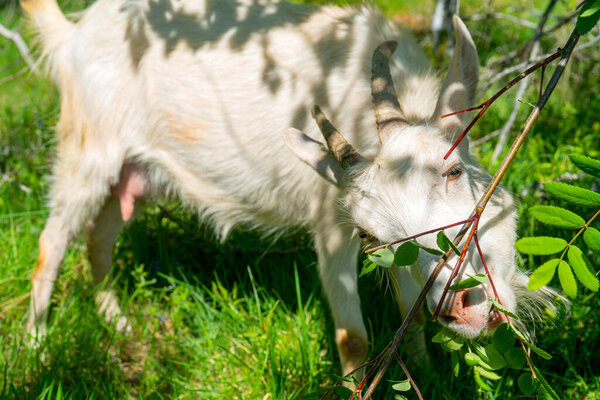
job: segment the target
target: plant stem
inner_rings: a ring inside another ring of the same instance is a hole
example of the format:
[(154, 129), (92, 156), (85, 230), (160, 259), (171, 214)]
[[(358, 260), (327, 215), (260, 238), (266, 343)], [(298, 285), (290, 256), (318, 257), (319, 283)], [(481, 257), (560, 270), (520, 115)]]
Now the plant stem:
[(457, 275), (464, 260), (469, 247), (474, 235), (477, 231), (478, 226), (481, 214), (483, 210), (477, 207), (474, 218), (474, 220), (462, 250), (459, 258), (454, 268), (453, 269), (450, 277), (446, 283), (444, 290), (440, 299), (437, 305), (435, 312), (433, 313), (432, 320), (436, 320), (440, 312), (443, 305), (449, 289), (454, 279)]
[(561, 56), (563, 50), (559, 49), (557, 51), (529, 68), (514, 78), (488, 100), (476, 107), (471, 108), (443, 115), (439, 118), (443, 118), (461, 113), (478, 109), (482, 109), (469, 124), (458, 138), (443, 159), (447, 159), (453, 151), (460, 143), (465, 136), (493, 102), (517, 83), (533, 72), (540, 68), (544, 67), (549, 63)]
[(371, 248), (365, 251), (366, 254), (373, 252), (380, 249), (388, 247), (395, 244), (411, 240), (419, 237), (449, 228), (467, 223), (473, 221), (474, 217), (467, 218), (468, 219), (454, 223), (441, 227), (419, 233), (418, 234), (401, 239)]
[(397, 352), (393, 352), (396, 359), (405, 373), (407, 377), (411, 383), (412, 387), (414, 388), (417, 395), (420, 400), (423, 400), (421, 393), (416, 384), (412, 378), (408, 370), (402, 360), (398, 355)]
[(577, 238), (578, 237), (584, 232), (598, 215), (600, 215), (600, 208), (584, 225), (570, 241), (565, 248), (561, 254), (560, 258), (558, 259), (563, 260), (564, 256), (570, 247)]

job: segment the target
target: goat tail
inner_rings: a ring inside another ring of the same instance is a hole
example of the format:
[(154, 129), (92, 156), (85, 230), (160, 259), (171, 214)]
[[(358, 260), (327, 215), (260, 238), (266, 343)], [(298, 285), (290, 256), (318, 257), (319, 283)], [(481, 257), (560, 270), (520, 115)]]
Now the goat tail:
[(73, 35), (75, 25), (66, 18), (58, 5), (57, 0), (20, 0), (21, 5), (36, 32), (41, 43), (42, 57), (52, 57), (61, 46), (64, 43)]

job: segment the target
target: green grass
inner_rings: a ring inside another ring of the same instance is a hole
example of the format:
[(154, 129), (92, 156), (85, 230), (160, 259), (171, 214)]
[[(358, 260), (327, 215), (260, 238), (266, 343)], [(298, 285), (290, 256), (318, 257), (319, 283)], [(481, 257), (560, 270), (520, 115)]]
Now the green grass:
[[(122, 232), (115, 250), (115, 285), (121, 304), (132, 321), (133, 333), (129, 338), (118, 334), (97, 315), (93, 300), (94, 290), (82, 239), (70, 245), (52, 299), (48, 338), (37, 351), (28, 346), (25, 329), (31, 273), (37, 257), (37, 240), (48, 212), (44, 204), (55, 141), (53, 131), (59, 112), (57, 91), (44, 76), (27, 72), (14, 46), (0, 37), (0, 273), (0, 399), (105, 399), (109, 398), (230, 399), (291, 399), (333, 382), (339, 369), (330, 314), (319, 283), (309, 236), (300, 230), (275, 242), (247, 232), (235, 231), (225, 244), (215, 240), (208, 227), (198, 225), (195, 217), (171, 202), (152, 207)], [(598, 157), (600, 153), (600, 97), (596, 88), (600, 72), (597, 48), (572, 65), (512, 166), (504, 184), (517, 195), (520, 209), (519, 236), (548, 233), (569, 238), (570, 232), (553, 231), (532, 221), (526, 211), (529, 206), (540, 203), (539, 183), (575, 170), (565, 158), (572, 151)], [(560, 395), (569, 399), (600, 399), (600, 301), (598, 296), (583, 289), (569, 311), (538, 330), (538, 345), (553, 355), (552, 361), (536, 360), (538, 366)], [(429, 343), (433, 369), (410, 369), (427, 399), (518, 399), (515, 371), (505, 375), (492, 393), (479, 392), (465, 365), (459, 378), (452, 377), (449, 354)], [(373, 356), (384, 347), (401, 321), (391, 295), (372, 277), (360, 278), (360, 290)], [(484, 66), (531, 37), (532, 32), (503, 21), (495, 25), (475, 20), (468, 25), (476, 38)], [(472, 133), (476, 139), (500, 127), (508, 115), (514, 93), (496, 103)], [(421, 2), (413, 8), (406, 2), (382, 2), (388, 13), (428, 12), (433, 2)], [(0, 7), (0, 24), (24, 31), (22, 18), (9, 3)], [(475, 150), (491, 172), (490, 155), (496, 143), (493, 139)], [(382, 382), (375, 398), (393, 398), (390, 383)], [(393, 365), (385, 378), (404, 379), (400, 367)], [(541, 260), (522, 258), (519, 263), (530, 269)], [(479, 3), (472, 1), (463, 3), (463, 9), (476, 12)], [(82, 1), (60, 2), (72, 10), (80, 9)], [(522, 123), (529, 109), (524, 105), (514, 129)], [(438, 327), (429, 323), (426, 333), (430, 339)], [(534, 84), (525, 101), (535, 102)], [(511, 2), (503, 1), (493, 5), (500, 11)], [(545, 43), (547, 52), (563, 43)], [(523, 11), (521, 16), (537, 21), (531, 12)], [(580, 184), (589, 187), (593, 181), (584, 178)]]

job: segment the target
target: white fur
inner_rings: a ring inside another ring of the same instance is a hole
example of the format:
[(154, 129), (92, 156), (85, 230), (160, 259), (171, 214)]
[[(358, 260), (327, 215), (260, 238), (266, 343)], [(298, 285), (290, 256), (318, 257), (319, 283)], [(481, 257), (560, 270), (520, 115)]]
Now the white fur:
[[(268, 233), (295, 226), (307, 226), (313, 234), (323, 286), (335, 319), (336, 337), (345, 373), (354, 368), (366, 357), (367, 339), (357, 292), (356, 265), (359, 241), (353, 234), (356, 224), (386, 242), (461, 219), (469, 215), (489, 176), (470, 159), (464, 145), (445, 162), (441, 157), (450, 145), (459, 117), (439, 124), (439, 111), (458, 106), (448, 89), (438, 96), (439, 80), (429, 72), (429, 63), (410, 35), (388, 22), (374, 8), (311, 7), (285, 3), (246, 0), (194, 1), (98, 0), (76, 24), (66, 21), (53, 0), (23, 0), (23, 5), (39, 29), (52, 72), (61, 91), (61, 116), (57, 129), (59, 141), (50, 200), (51, 213), (40, 239), (40, 255), (33, 283), (29, 332), (43, 331), (53, 283), (69, 241), (90, 221), (88, 241), (95, 283), (110, 282), (111, 249), (121, 225), (118, 203), (111, 193), (125, 162), (134, 164), (146, 179), (147, 197), (174, 196), (197, 211), (223, 237), (236, 225), (258, 228)], [(510, 194), (500, 188), (487, 209), (481, 225), (481, 242), (498, 281), (508, 282), (505, 286), (507, 307), (515, 307), (510, 285), (514, 273), (515, 212)], [(376, 46), (389, 38), (400, 42), (390, 64), (402, 110), (411, 126), (379, 144), (370, 98), (371, 55)], [(322, 147), (318, 130), (308, 111), (313, 104), (319, 104), (341, 132), (368, 159), (340, 180), (341, 168), (331, 163)], [(474, 46), (455, 60), (444, 86), (458, 91), (461, 107), (472, 99), (477, 70)], [(103, 289), (97, 302), (108, 317), (126, 329), (115, 296)], [(409, 273), (422, 284), (436, 260), (424, 253)], [(441, 172), (454, 161), (461, 161), (466, 169), (461, 179), (448, 185)], [(439, 298), (446, 271), (430, 295), (430, 308)], [(482, 327), (453, 327), (469, 337), (480, 332)], [(465, 272), (481, 271), (479, 263), (470, 256)], [(399, 297), (405, 310), (417, 285)], [(298, 155), (328, 179), (323, 179), (293, 154)], [(398, 273), (394, 286), (403, 291), (403, 279)], [(291, 126), (302, 131), (291, 130), (285, 144), (283, 131)], [(473, 42), (462, 24), (463, 41)], [(432, 236), (419, 240), (434, 248)]]

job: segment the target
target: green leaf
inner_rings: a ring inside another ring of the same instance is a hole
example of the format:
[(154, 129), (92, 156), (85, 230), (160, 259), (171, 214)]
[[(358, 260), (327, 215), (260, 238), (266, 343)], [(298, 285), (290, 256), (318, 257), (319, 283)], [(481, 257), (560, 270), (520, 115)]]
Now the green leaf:
[(501, 354), (490, 344), (486, 345), (488, 346), (483, 347), (479, 345), (474, 345), (474, 348), (480, 358), (480, 362), (478, 364), (482, 367), (491, 370), (496, 370), (504, 368), (506, 366), (506, 362)]
[(592, 227), (587, 227), (583, 235), (583, 238), (588, 247), (593, 251), (598, 252), (600, 252), (600, 231)]
[(464, 341), (462, 338), (456, 337), (455, 339), (445, 342), (441, 343), (441, 347), (445, 350), (450, 351), (454, 351), (458, 350), (464, 345)]
[(518, 379), (518, 385), (520, 389), (525, 395), (529, 396), (534, 393), (535, 389), (535, 383), (533, 379), (533, 377), (531, 373), (523, 373)]
[(453, 242), (446, 235), (444, 231), (440, 231), (437, 236), (437, 237), (436, 241), (441, 250), (442, 249), (445, 253), (446, 252), (451, 248), (453, 249), (457, 256), (460, 256), (460, 252)]
[(467, 274), (470, 277), (466, 279), (449, 286), (449, 290), (461, 290), (470, 288), (475, 287), (481, 284), (490, 284), (488, 277), (484, 274), (477, 274), (472, 276)]
[(394, 262), (394, 253), (386, 247), (375, 251), (376, 252), (369, 253), (367, 257), (369, 260), (378, 265), (385, 268), (388, 268), (392, 266)]
[(419, 253), (419, 249), (414, 243), (410, 242), (406, 242), (399, 246), (396, 251), (394, 256), (393, 263), (398, 266), (405, 266), (414, 264), (418, 257)]
[(433, 255), (440, 256), (441, 256), (445, 253), (439, 250), (426, 247), (414, 242), (415, 245), (421, 249)]
[(583, 254), (581, 250), (577, 246), (571, 245), (568, 252), (568, 258), (573, 269), (577, 277), (582, 284), (590, 290), (596, 292), (598, 291), (600, 284), (597, 277), (589, 270)]
[(575, 279), (572, 271), (569, 265), (565, 263), (561, 263), (558, 268), (558, 274), (560, 282), (564, 292), (571, 298), (575, 298), (577, 294), (577, 287)]
[[(595, 159), (582, 155), (576, 154), (572, 154), (568, 156), (572, 162), (580, 169), (585, 172), (589, 174), (600, 178), (600, 160)], [(600, 0), (599, 0), (598, 4), (600, 7)]]
[(447, 252), (448, 251), (450, 247), (448, 243), (447, 237), (443, 231), (439, 231), (437, 235), (436, 242), (438, 246), (443, 252)]
[(451, 364), (453, 372), (455, 377), (459, 377), (458, 376), (460, 370), (460, 366), (457, 352), (452, 352), (451, 355)]
[(392, 385), (392, 389), (398, 391), (407, 391), (411, 389), (411, 384), (409, 379), (405, 379), (407, 380), (399, 381), (397, 382)]
[(555, 197), (566, 201), (570, 203), (586, 207), (596, 207), (600, 206), (600, 194), (587, 189), (582, 188), (561, 182), (550, 182), (544, 183), (544, 187), (548, 193)]
[(488, 359), (488, 363), (492, 368), (494, 370), (502, 369), (506, 366), (506, 362), (503, 356), (495, 348), (492, 344), (488, 344), (485, 348)]
[(512, 332), (508, 323), (502, 323), (496, 330), (492, 338), (492, 344), (497, 351), (504, 353), (515, 347), (514, 346), (515, 340), (513, 332)]
[(600, 18), (600, 12), (599, 8), (600, 0), (592, 0), (585, 3), (580, 12), (578, 16), (576, 25), (578, 33), (581, 35), (588, 33), (596, 24)]
[(366, 275), (374, 270), (377, 266), (377, 264), (373, 262), (371, 262), (369, 258), (368, 258), (363, 261), (363, 266), (359, 275), (359, 277)]
[(550, 386), (536, 366), (532, 364), (531, 368), (532, 367), (536, 375), (536, 380), (538, 384), (538, 389), (548, 398), (552, 400), (560, 400), (559, 396), (556, 393), (551, 386)]
[(490, 298), (489, 300), (492, 305), (499, 311), (505, 314), (514, 319), (519, 320), (518, 316), (502, 305), (500, 304), (496, 298)]
[(525, 338), (525, 336), (513, 326), (510, 327), (513, 331), (519, 338), (524, 344), (541, 357), (547, 360), (551, 360), (552, 356), (543, 350), (535, 346)]
[(515, 248), (522, 253), (536, 255), (549, 255), (557, 253), (563, 250), (567, 246), (567, 242), (564, 239), (544, 236), (537, 237), (528, 237), (520, 239), (515, 243)]
[(458, 350), (462, 347), (464, 343), (464, 339), (453, 332), (445, 327), (437, 333), (432, 339), (432, 342), (436, 343), (440, 343), (445, 350), (452, 351)]
[(482, 360), (481, 359), (477, 354), (470, 352), (469, 352), (464, 355), (464, 357), (466, 364), (470, 366), (481, 365)]
[(533, 272), (529, 277), (528, 290), (537, 290), (548, 284), (552, 279), (555, 273), (557, 266), (561, 263), (565, 263), (565, 261), (556, 258), (550, 260), (543, 264), (535, 270)]
[(583, 17), (587, 17), (592, 15), (599, 11), (600, 11), (600, 0), (591, 0), (587, 2), (586, 2), (579, 15)]
[(447, 328), (444, 327), (433, 336), (432, 341), (434, 343), (442, 343), (453, 339), (456, 335), (451, 331)]
[(563, 208), (553, 206), (540, 205), (529, 208), (529, 213), (537, 220), (548, 225), (569, 229), (578, 229), (584, 226), (585, 222), (583, 218), (576, 214)]
[(493, 380), (497, 380), (501, 379), (501, 375), (498, 374), (493, 371), (488, 370), (480, 366), (474, 366), (474, 370), (482, 376), (489, 379)]
[(493, 388), (488, 385), (481, 377), (481, 376), (476, 370), (474, 373), (474, 379), (478, 386), (482, 389), (486, 391), (493, 391)]
[(508, 365), (514, 369), (519, 369), (526, 363), (526, 358), (521, 348), (514, 347), (507, 351), (504, 355)]
[(479, 365), (479, 366), (489, 370), (495, 369), (490, 365), (485, 348), (479, 345), (475, 345), (475, 350), (478, 354), (472, 353), (466, 353), (472, 355), (468, 357), (465, 354), (465, 360), (467, 364), (472, 366)]
[(394, 399), (395, 400), (407, 400), (409, 399), (405, 396), (399, 394), (395, 394)]

